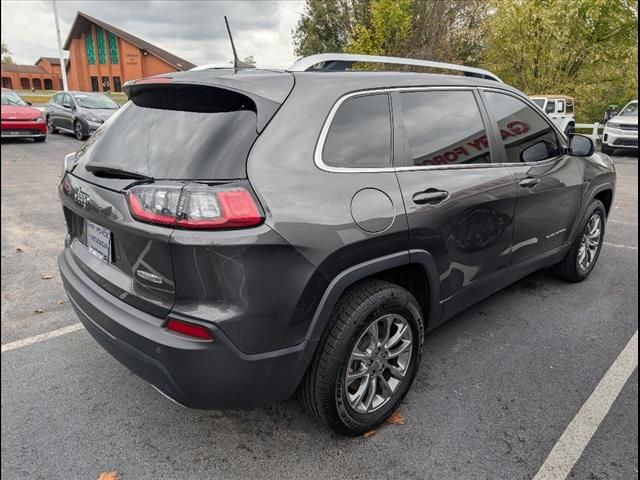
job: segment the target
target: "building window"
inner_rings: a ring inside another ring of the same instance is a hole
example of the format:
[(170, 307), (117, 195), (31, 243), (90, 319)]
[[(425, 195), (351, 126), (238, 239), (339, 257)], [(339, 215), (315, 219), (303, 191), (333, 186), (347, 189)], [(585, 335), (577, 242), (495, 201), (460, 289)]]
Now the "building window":
[(53, 83), (51, 79), (46, 79), (45, 78), (44, 83), (45, 90), (53, 90)]
[(42, 83), (40, 79), (36, 78), (32, 80), (33, 84), (33, 88), (37, 90), (41, 90), (42, 88)]
[[(119, 64), (119, 58), (117, 42), (117, 37), (112, 33), (108, 31), (108, 40), (109, 52), (110, 60), (111, 64)], [(114, 81), (115, 84), (115, 78)]]
[(103, 75), (102, 80), (103, 91), (106, 92), (110, 91), (110, 81), (108, 76), (104, 76)]
[(100, 27), (96, 27), (96, 33), (97, 45), (99, 64), (107, 64), (107, 59), (105, 41), (105, 35), (104, 30)]
[(114, 91), (116, 92), (120, 92), (122, 91), (121, 80), (119, 76), (114, 76), (113, 79), (114, 87)]
[(99, 77), (93, 76), (91, 78), (91, 87), (93, 92), (97, 92), (99, 91), (99, 87), (98, 78)]
[(21, 89), (27, 90), (31, 88), (30, 85), (30, 80), (27, 78), (22, 78), (20, 79)]
[(7, 88), (11, 89), (13, 88), (12, 83), (12, 81), (10, 77), (2, 77), (2, 88)]
[(96, 63), (95, 58), (95, 53), (94, 48), (93, 37), (91, 31), (90, 31), (85, 35), (85, 39), (87, 54), (88, 63), (90, 64), (94, 64)]

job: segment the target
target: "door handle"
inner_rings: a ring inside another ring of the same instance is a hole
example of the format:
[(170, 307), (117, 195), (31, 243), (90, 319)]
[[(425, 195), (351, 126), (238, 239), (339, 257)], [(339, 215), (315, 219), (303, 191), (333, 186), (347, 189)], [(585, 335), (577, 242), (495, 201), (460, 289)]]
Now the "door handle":
[(521, 180), (519, 184), (523, 187), (527, 188), (531, 188), (535, 187), (539, 182), (540, 184), (540, 179), (538, 178), (526, 178), (522, 180)]
[(449, 193), (446, 191), (434, 189), (428, 189), (425, 191), (416, 193), (412, 196), (414, 203), (419, 204), (426, 204), (435, 205), (440, 203), (445, 200), (449, 197)]

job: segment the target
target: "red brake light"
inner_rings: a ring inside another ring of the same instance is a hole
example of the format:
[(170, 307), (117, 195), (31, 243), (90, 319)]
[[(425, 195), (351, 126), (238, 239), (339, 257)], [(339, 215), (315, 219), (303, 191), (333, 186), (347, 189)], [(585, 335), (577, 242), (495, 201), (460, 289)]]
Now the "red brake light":
[(187, 336), (196, 338), (204, 340), (213, 340), (213, 336), (211, 334), (208, 329), (200, 325), (187, 322), (180, 320), (173, 319), (169, 319), (166, 328), (171, 331)]
[(136, 186), (129, 191), (127, 199), (132, 216), (139, 221), (169, 226), (174, 226), (190, 229), (217, 229), (250, 227), (260, 224), (263, 218), (251, 193), (246, 188), (239, 186), (209, 186), (192, 184), (184, 187), (153, 185)]

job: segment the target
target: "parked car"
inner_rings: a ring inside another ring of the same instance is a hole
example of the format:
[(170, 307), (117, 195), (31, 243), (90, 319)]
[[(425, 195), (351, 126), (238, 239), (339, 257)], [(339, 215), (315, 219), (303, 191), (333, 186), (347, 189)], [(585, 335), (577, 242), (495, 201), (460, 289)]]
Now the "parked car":
[(562, 95), (555, 95), (541, 96), (537, 95), (530, 98), (540, 109), (544, 111), (558, 128), (567, 135), (573, 134), (575, 130), (574, 98)]
[(526, 96), (483, 69), (412, 60), (406, 63), (464, 71), (468, 76), (347, 70), (354, 62), (397, 63), (405, 59), (327, 54), (304, 58), (285, 71), (217, 69), (174, 73), (124, 85), (130, 101), (77, 152), (65, 158), (65, 173), (59, 188), (68, 234), (58, 262), (65, 289), (81, 322), (104, 348), (165, 395), (184, 406), (210, 409), (248, 407), (286, 399), (297, 390), (305, 408), (340, 434), (359, 435), (381, 424), (397, 407), (409, 389), (419, 368), (425, 333), (481, 299), (539, 269), (553, 266), (560, 277), (575, 283), (587, 278), (598, 261), (615, 187), (615, 169), (609, 157), (596, 153), (591, 139), (577, 134), (568, 139)]
[(44, 117), (41, 111), (31, 106), (30, 102), (25, 102), (20, 96), (10, 89), (2, 88), (1, 97), (1, 125), (0, 129), (2, 138), (31, 138), (37, 142), (44, 142), (46, 139), (46, 125)]
[(638, 149), (638, 100), (633, 100), (626, 105), (618, 114), (610, 119), (606, 124), (603, 133), (601, 149), (603, 153), (611, 154), (617, 149)]
[(49, 133), (57, 133), (61, 131), (72, 133), (78, 140), (82, 140), (93, 133), (118, 110), (119, 105), (106, 95), (101, 93), (70, 91), (72, 92), (58, 92), (51, 99), (47, 105), (46, 114), (46, 121)]

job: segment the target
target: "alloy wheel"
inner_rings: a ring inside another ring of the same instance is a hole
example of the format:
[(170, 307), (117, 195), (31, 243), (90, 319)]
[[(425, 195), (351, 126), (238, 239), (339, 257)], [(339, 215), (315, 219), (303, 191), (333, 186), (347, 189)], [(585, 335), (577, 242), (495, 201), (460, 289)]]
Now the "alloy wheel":
[(75, 135), (78, 140), (82, 140), (84, 136), (82, 129), (82, 125), (78, 122), (76, 122), (75, 125)]
[(408, 370), (412, 356), (413, 342), (413, 334), (409, 323), (406, 318), (398, 314), (386, 314), (374, 320), (358, 339), (353, 348), (348, 362), (345, 379), (346, 395), (349, 405), (357, 412), (363, 414), (370, 413), (381, 408), (390, 400), (401, 384)]
[(602, 234), (602, 218), (598, 213), (594, 213), (589, 219), (586, 225), (583, 233), (578, 251), (578, 256), (577, 260), (579, 268), (584, 271), (588, 270), (592, 265), (596, 257), (600, 245)]
[(51, 117), (47, 117), (47, 126), (48, 132), (53, 134), (54, 132), (54, 130), (53, 121)]

